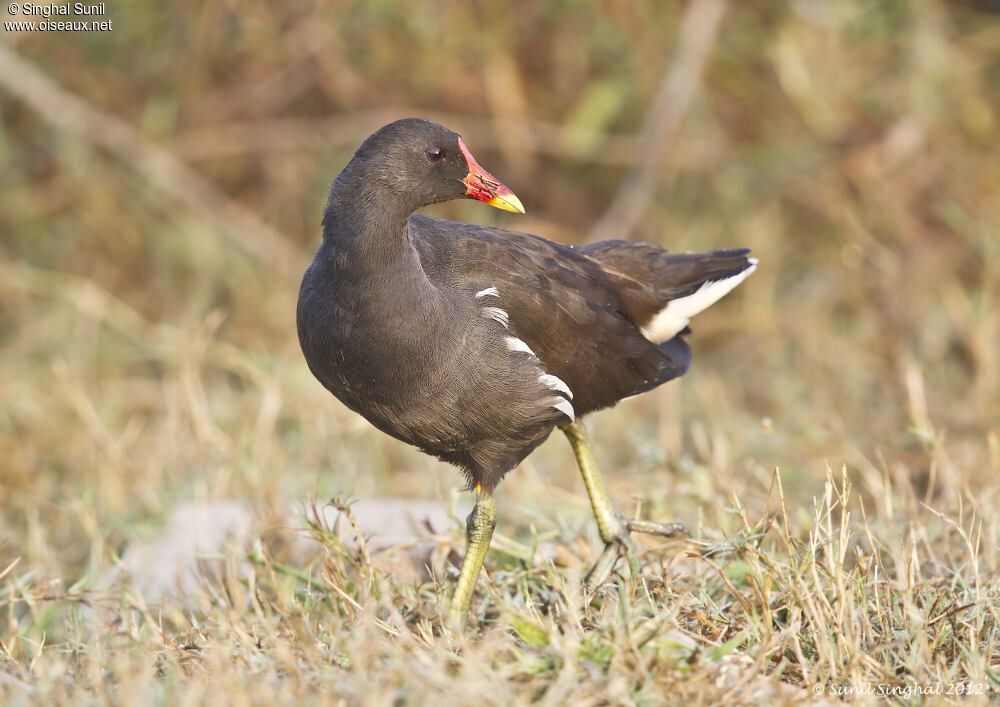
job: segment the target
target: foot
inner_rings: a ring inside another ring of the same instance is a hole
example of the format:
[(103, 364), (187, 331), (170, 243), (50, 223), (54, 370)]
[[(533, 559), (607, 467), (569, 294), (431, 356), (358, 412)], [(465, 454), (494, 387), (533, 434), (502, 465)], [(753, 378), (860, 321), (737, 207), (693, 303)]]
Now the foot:
[(688, 534), (686, 527), (680, 523), (659, 523), (651, 521), (636, 519), (629, 520), (615, 514), (616, 522), (600, 528), (605, 547), (601, 555), (584, 580), (585, 587), (592, 590), (598, 588), (608, 579), (618, 558), (624, 555), (628, 562), (631, 574), (635, 576), (639, 571), (638, 555), (635, 543), (631, 536), (631, 532), (636, 532), (664, 537), (675, 537)]
[(633, 576), (638, 574), (639, 568), (637, 554), (631, 531), (669, 537), (686, 534), (686, 528), (680, 523), (659, 523), (638, 519), (640, 507), (636, 506), (635, 517), (629, 520), (617, 513), (607, 491), (586, 431), (578, 420), (562, 428), (573, 449), (591, 504), (601, 537), (605, 544), (604, 551), (583, 582), (589, 590), (598, 587), (607, 580), (619, 556), (623, 555), (627, 558)]
[(475, 506), (467, 519), (467, 547), (458, 582), (456, 586), (449, 613), (449, 624), (460, 631), (464, 626), (477, 579), (488, 552), (497, 517), (495, 500), (490, 490), (483, 489), (478, 483), (475, 488), (477, 499)]

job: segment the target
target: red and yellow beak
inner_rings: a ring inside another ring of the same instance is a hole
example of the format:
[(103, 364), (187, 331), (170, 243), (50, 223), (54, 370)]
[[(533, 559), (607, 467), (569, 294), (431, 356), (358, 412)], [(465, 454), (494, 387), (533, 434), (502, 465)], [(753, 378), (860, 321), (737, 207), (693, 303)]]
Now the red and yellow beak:
[(516, 213), (524, 214), (525, 210), (519, 199), (511, 190), (482, 168), (468, 150), (461, 138), (457, 141), (460, 149), (469, 167), (469, 173), (463, 181), (467, 188), (466, 196), (483, 202), (498, 209)]

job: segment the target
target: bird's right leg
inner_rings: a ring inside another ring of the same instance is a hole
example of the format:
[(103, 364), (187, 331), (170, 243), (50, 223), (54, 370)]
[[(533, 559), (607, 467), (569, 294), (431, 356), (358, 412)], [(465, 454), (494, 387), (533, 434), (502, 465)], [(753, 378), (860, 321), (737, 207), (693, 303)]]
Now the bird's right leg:
[(497, 517), (494, 495), (477, 483), (475, 487), (477, 498), (475, 506), (467, 519), (467, 549), (450, 609), (449, 622), (455, 628), (460, 630), (464, 625), (477, 579), (488, 552)]
[(671, 537), (685, 533), (685, 527), (678, 523), (659, 523), (635, 519), (627, 520), (616, 511), (607, 491), (586, 431), (580, 422), (576, 421), (562, 428), (572, 447), (590, 500), (601, 538), (605, 543), (605, 548), (598, 560), (585, 578), (585, 585), (590, 588), (598, 587), (605, 582), (620, 555), (625, 554), (633, 575), (637, 574), (639, 569), (635, 544), (630, 535), (632, 531)]

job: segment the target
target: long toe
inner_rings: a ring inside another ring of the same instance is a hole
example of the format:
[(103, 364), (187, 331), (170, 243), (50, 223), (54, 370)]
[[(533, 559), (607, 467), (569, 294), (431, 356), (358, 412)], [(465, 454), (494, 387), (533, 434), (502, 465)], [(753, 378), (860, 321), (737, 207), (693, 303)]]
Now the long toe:
[(689, 535), (688, 531), (685, 525), (679, 522), (661, 523), (645, 520), (634, 519), (626, 521), (626, 525), (629, 531), (669, 538)]
[(624, 556), (628, 562), (631, 574), (635, 576), (639, 574), (638, 549), (630, 533), (635, 532), (662, 537), (672, 538), (689, 535), (688, 530), (684, 524), (676, 522), (662, 523), (647, 520), (633, 519), (629, 520), (623, 519), (618, 532), (613, 536), (605, 539), (605, 549), (584, 580), (585, 587), (592, 590), (598, 588), (608, 580), (619, 557)]
[(612, 542), (606, 544), (604, 549), (601, 555), (584, 579), (584, 586), (587, 590), (591, 591), (595, 590), (604, 584), (608, 579), (621, 553), (621, 546), (617, 543)]
[(622, 519), (615, 534), (605, 538), (605, 546), (599, 558), (584, 580), (585, 585), (590, 589), (595, 589), (606, 582), (613, 570), (618, 558), (624, 556), (628, 564), (632, 577), (639, 573), (638, 550), (634, 540), (631, 536), (626, 520)]

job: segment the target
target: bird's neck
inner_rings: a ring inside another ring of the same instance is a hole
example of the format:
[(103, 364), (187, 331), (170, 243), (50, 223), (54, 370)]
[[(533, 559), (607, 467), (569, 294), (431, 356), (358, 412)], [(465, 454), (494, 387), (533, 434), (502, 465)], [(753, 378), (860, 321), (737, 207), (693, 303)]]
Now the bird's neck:
[(431, 330), (435, 321), (441, 322), (440, 313), (447, 304), (443, 296), (427, 277), (416, 248), (409, 234), (409, 218), (415, 208), (385, 192), (384, 187), (373, 180), (346, 180), (343, 173), (333, 185), (324, 215), (323, 228), (324, 240), (319, 249), (324, 268), (332, 268), (331, 279), (350, 289), (351, 284), (361, 289), (368, 307), (374, 306), (383, 313), (403, 303), (409, 312)]
[(355, 260), (355, 267), (364, 266), (383, 270), (401, 263), (408, 263), (418, 256), (408, 236), (408, 220), (416, 207), (392, 192), (389, 186), (356, 170), (345, 170), (333, 184), (324, 215), (323, 226), (324, 239), (333, 239), (338, 248), (350, 253)]

